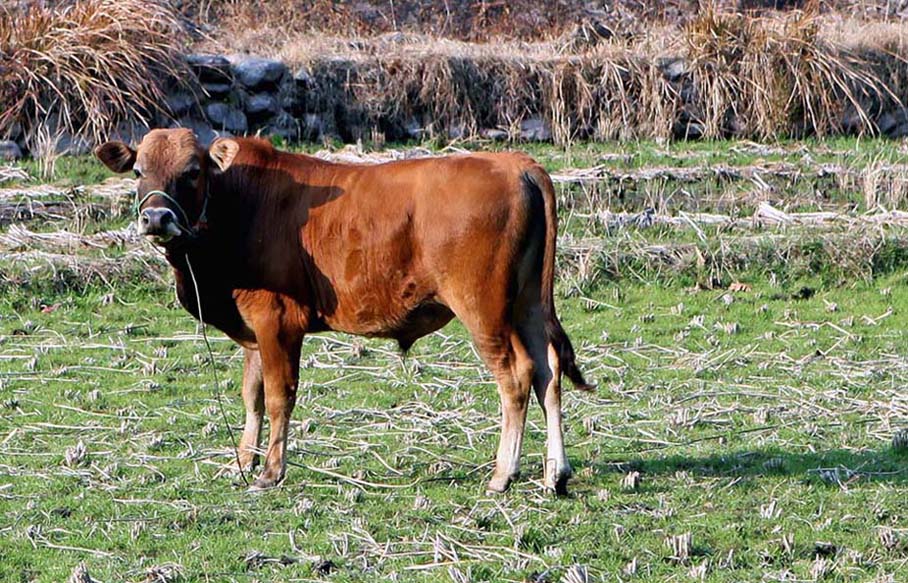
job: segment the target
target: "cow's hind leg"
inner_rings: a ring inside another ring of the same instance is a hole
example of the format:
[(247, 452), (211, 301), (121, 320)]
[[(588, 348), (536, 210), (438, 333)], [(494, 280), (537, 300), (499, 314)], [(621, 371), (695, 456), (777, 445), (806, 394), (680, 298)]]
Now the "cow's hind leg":
[(494, 492), (505, 492), (519, 473), (521, 448), (533, 371), (532, 360), (517, 333), (505, 326), (496, 326), (490, 330), (468, 324), (478, 351), (496, 378), (501, 404), (501, 431), (494, 473), (488, 484), (488, 490)]
[(567, 483), (572, 474), (571, 468), (565, 452), (563, 437), (561, 397), (561, 373), (557, 352), (546, 335), (541, 307), (537, 305), (530, 308), (518, 324), (519, 333), (525, 343), (534, 363), (533, 386), (546, 422), (546, 454), (544, 468), (544, 484), (546, 488), (562, 495), (567, 493)]
[(240, 443), (238, 457), (240, 468), (244, 471), (252, 470), (258, 465), (259, 456), (257, 452), (259, 447), (262, 422), (265, 410), (264, 386), (261, 356), (258, 350), (244, 348), (244, 365), (242, 394), (245, 407), (245, 425)]
[(268, 488), (276, 485), (283, 479), (286, 468), (286, 453), (290, 419), (295, 404), (299, 370), (299, 362), (302, 337), (289, 339), (282, 334), (260, 334), (257, 329), (257, 337), (261, 356), (264, 387), (264, 405), (270, 421), (270, 437), (263, 470), (252, 486), (254, 490)]

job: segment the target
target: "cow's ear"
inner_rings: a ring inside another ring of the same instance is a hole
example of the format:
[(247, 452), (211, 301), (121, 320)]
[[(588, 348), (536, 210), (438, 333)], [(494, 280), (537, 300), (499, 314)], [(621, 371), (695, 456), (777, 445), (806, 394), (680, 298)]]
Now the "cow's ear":
[(121, 173), (128, 172), (132, 170), (136, 160), (136, 151), (131, 148), (127, 145), (118, 141), (111, 141), (98, 146), (94, 151), (95, 156), (111, 170), (117, 173)]
[(227, 138), (218, 138), (211, 145), (209, 151), (209, 156), (219, 170), (222, 172), (226, 171), (232, 164), (239, 150), (239, 144), (234, 140)]

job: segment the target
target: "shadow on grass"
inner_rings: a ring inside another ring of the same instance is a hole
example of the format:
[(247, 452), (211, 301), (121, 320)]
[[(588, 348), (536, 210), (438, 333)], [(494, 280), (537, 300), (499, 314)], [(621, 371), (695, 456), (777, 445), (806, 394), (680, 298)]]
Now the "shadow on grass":
[(908, 453), (900, 452), (888, 448), (880, 450), (854, 450), (836, 449), (824, 451), (796, 453), (775, 449), (718, 452), (707, 456), (674, 455), (664, 456), (655, 455), (634, 457), (608, 464), (590, 460), (585, 463), (580, 459), (578, 467), (589, 466), (601, 472), (617, 472), (638, 471), (645, 475), (671, 474), (681, 471), (700, 476), (731, 477), (760, 477), (783, 476), (800, 478), (813, 482), (834, 485), (855, 485), (868, 482), (881, 482), (901, 484), (908, 483)]

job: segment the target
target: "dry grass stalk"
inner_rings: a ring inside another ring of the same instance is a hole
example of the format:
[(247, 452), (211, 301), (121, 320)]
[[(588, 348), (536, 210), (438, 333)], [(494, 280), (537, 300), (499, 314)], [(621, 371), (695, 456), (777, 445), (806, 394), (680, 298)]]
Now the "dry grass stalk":
[(582, 565), (572, 565), (565, 573), (561, 580), (561, 583), (588, 583), (592, 580), (586, 566)]
[(666, 538), (665, 543), (671, 553), (671, 560), (680, 563), (686, 562), (690, 557), (693, 549), (692, 538), (692, 534), (688, 532), (680, 535), (673, 536)]
[(73, 570), (68, 580), (68, 583), (99, 583), (90, 574), (86, 565), (84, 562), (80, 562)]
[(624, 476), (621, 481), (621, 486), (623, 490), (630, 491), (636, 491), (640, 488), (641, 480), (641, 476), (640, 472), (636, 471), (631, 471)]
[(698, 17), (684, 27), (683, 35), (690, 61), (696, 97), (696, 111), (689, 112), (703, 127), (703, 135), (712, 139), (738, 133), (766, 140), (788, 135), (825, 135), (842, 132), (845, 108), (855, 112), (861, 131), (872, 129), (866, 98), (894, 95), (854, 52), (821, 37), (821, 21), (817, 10), (797, 11), (786, 17), (774, 19), (722, 12), (711, 1)]
[[(0, 8), (0, 84), (5, 88), (0, 97), (0, 134), (11, 134), (14, 124), (20, 124), (28, 137), (41, 127), (44, 142), (49, 142), (64, 134), (84, 136), (97, 142), (119, 122), (128, 119), (146, 120), (164, 104), (164, 82), (188, 78), (182, 55), (186, 36), (178, 16), (165, 0), (76, 0), (61, 7), (32, 3), (25, 9), (15, 4)], [(46, 145), (56, 151), (57, 143)]]
[(903, 452), (908, 451), (908, 429), (898, 429), (893, 435), (892, 438), (892, 448), (897, 451)]
[(22, 168), (17, 166), (8, 165), (0, 167), (0, 183), (11, 181), (26, 181), (31, 179), (28, 173)]

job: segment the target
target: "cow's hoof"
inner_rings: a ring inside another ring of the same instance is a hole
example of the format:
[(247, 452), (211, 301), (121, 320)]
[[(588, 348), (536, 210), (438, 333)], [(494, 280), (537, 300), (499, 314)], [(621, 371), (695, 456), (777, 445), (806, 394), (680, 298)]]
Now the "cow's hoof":
[(546, 480), (545, 486), (546, 490), (552, 492), (558, 496), (564, 496), (568, 495), (567, 485), (571, 475), (568, 471), (559, 475), (551, 481)]
[(546, 476), (544, 483), (545, 489), (559, 496), (565, 496), (568, 494), (567, 485), (572, 475), (571, 467), (567, 466)]
[(506, 492), (509, 488), (510, 484), (519, 476), (515, 475), (507, 475), (503, 476), (493, 475), (487, 485), (487, 493), (492, 494), (498, 494)]
[(261, 492), (275, 487), (279, 485), (281, 480), (264, 476), (259, 476), (249, 487), (247, 491), (251, 493)]

